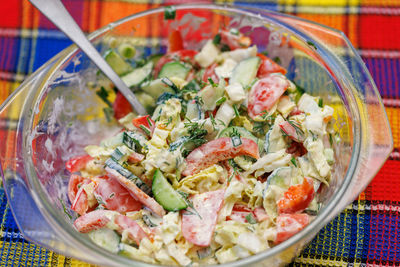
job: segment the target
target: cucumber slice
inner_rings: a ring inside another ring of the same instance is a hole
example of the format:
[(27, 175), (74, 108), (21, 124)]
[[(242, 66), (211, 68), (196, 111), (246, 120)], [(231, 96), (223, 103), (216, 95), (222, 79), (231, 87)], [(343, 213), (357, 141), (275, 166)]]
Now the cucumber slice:
[(155, 172), (153, 177), (152, 190), (154, 197), (158, 203), (160, 203), (166, 210), (171, 211), (176, 211), (187, 208), (187, 204), (183, 197), (177, 192), (174, 189), (161, 172), (158, 168)]
[(162, 78), (166, 77), (168, 78), (175, 77), (183, 79), (183, 80), (186, 79), (188, 72), (189, 74), (190, 69), (182, 63), (177, 61), (173, 61), (175, 62), (169, 62), (165, 64), (164, 65), (161, 70), (159, 74), (158, 78)]
[(267, 187), (270, 185), (276, 185), (282, 188), (286, 189), (290, 187), (291, 180), (292, 176), (292, 168), (290, 167), (281, 167), (276, 169), (268, 176), (267, 183)]
[(203, 101), (203, 105), (204, 110), (208, 110), (211, 111), (215, 109), (217, 104), (216, 104), (219, 99), (224, 96), (225, 87), (221, 86), (214, 87), (210, 85), (202, 89), (198, 94), (202, 99)]
[(173, 89), (168, 86), (164, 83), (163, 83), (161, 79), (156, 79), (144, 83), (141, 85), (141, 89), (145, 92), (147, 93), (155, 99), (158, 99), (159, 96), (165, 92), (167, 92), (174, 93)]
[(153, 63), (150, 61), (143, 66), (139, 68), (135, 68), (134, 70), (127, 74), (121, 77), (121, 78), (128, 87), (132, 87), (137, 86), (143, 82), (151, 73), (153, 67)]
[(255, 79), (258, 69), (259, 65), (261, 61), (259, 57), (250, 57), (239, 62), (237, 66), (234, 68), (230, 79), (229, 84), (233, 84), (237, 82), (238, 82), (245, 88)]
[(132, 246), (129, 245), (124, 243), (120, 243), (118, 246), (118, 251), (117, 249), (118, 255), (120, 255), (128, 258), (132, 258), (135, 259), (137, 254), (137, 249)]
[(232, 126), (227, 128), (226, 128), (219, 133), (218, 137), (229, 137), (235, 133), (236, 131), (241, 137), (246, 138), (252, 140), (257, 143), (258, 147), (261, 152), (264, 148), (264, 142), (263, 140), (256, 137), (249, 131), (246, 129), (242, 127), (236, 126)]
[(122, 132), (121, 132), (116, 135), (108, 138), (101, 141), (100, 146), (108, 148), (115, 148), (123, 144), (123, 137), (124, 133)]
[(99, 246), (111, 252), (116, 253), (119, 251), (120, 236), (114, 231), (108, 228), (100, 228), (102, 229), (95, 230), (88, 233), (88, 235), (93, 242)]
[(109, 51), (108, 49), (104, 55), (104, 57), (106, 61), (115, 72), (120, 76), (131, 71), (132, 71), (132, 66), (125, 61), (122, 57), (113, 50), (110, 49)]
[(161, 58), (162, 57), (165, 55), (161, 54), (155, 54), (150, 56), (149, 55), (148, 61), (152, 61), (154, 65), (154, 67), (157, 63)]
[(143, 106), (149, 114), (151, 114), (156, 104), (155, 100), (153, 97), (148, 94), (144, 92), (139, 92), (135, 94), (138, 100)]

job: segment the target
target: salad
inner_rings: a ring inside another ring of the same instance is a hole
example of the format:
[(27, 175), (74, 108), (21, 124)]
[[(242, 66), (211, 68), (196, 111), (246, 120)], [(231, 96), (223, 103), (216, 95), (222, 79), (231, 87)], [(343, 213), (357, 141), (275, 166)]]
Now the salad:
[(304, 93), (303, 89), (287, 78), (285, 69), (254, 46), (251, 40), (236, 29), (221, 29), (213, 39), (207, 40), (199, 52), (185, 49), (180, 31), (174, 31), (169, 37), (168, 53), (161, 55), (153, 55), (133, 64), (128, 60), (135, 55), (135, 48), (125, 43), (106, 52), (105, 59), (131, 88), (135, 90), (138, 97), (148, 110), (150, 115), (138, 116), (133, 113), (129, 104), (120, 93), (115, 94), (112, 87), (102, 87), (96, 92), (108, 106), (104, 110), (109, 119), (115, 118), (121, 127), (119, 133), (98, 143), (85, 147), (86, 154), (69, 159), (65, 168), (71, 172), (68, 188), (68, 195), (72, 209), (78, 214), (73, 224), (77, 231), (88, 234), (95, 243), (109, 251), (148, 263), (180, 266), (226, 263), (250, 256), (268, 249), (286, 240), (307, 226), (319, 210), (321, 190), (329, 184), (334, 156), (332, 145), (334, 131), (332, 125), (334, 109), (323, 103), (321, 98)]

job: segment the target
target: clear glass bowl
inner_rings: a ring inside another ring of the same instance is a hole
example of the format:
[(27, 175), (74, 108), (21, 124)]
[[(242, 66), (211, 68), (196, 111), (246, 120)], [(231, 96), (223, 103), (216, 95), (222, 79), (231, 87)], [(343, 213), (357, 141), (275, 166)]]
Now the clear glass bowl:
[[(277, 266), (289, 263), (316, 234), (326, 224), (358, 196), (378, 171), (392, 150), (393, 144), (388, 120), (377, 89), (361, 59), (344, 34), (336, 30), (302, 19), (269, 11), (236, 6), (198, 5), (177, 5), (177, 19), (164, 21), (162, 8), (150, 10), (130, 16), (109, 25), (91, 34), (90, 38), (101, 51), (118, 42), (132, 41), (138, 49), (138, 56), (164, 51), (169, 30), (179, 27), (185, 35), (186, 48), (199, 48), (204, 40), (216, 34), (220, 26), (236, 27), (251, 38), (261, 51), (266, 50), (271, 58), (279, 57), (282, 65), (288, 69), (288, 77), (305, 88), (308, 93), (322, 96), (324, 102), (335, 108), (335, 127), (340, 136), (340, 141), (335, 142), (335, 163), (332, 183), (326, 191), (321, 211), (309, 226), (293, 237), (279, 245), (256, 255), (224, 265), (229, 266)], [(95, 143), (109, 133), (112, 126), (106, 122), (102, 112), (104, 105), (88, 84), (95, 82), (98, 75), (97, 70), (75, 46), (71, 46), (54, 57), (27, 79), (2, 105), (0, 111), (0, 121), (9, 131), (8, 141), (0, 143), (0, 149), (7, 152), (0, 159), (4, 186), (12, 212), (24, 237), (56, 252), (96, 264), (111, 266), (151, 266), (109, 252), (92, 243), (87, 236), (79, 233), (74, 229), (69, 218), (63, 211), (70, 211), (66, 191), (68, 173), (64, 168), (65, 161), (73, 155), (82, 153), (84, 145)]]

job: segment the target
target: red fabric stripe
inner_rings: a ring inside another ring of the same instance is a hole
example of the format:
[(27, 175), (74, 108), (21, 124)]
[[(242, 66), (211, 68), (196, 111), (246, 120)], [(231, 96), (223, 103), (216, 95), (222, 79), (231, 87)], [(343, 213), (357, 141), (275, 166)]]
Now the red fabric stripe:
[(364, 49), (400, 49), (400, 16), (392, 16), (370, 15), (360, 15), (359, 20), (359, 33), (360, 47)]
[(374, 201), (400, 201), (400, 195), (399, 191), (400, 187), (400, 161), (392, 160), (388, 160), (384, 165), (370, 184), (366, 190), (366, 199)]
[(2, 1), (1, 4), (1, 11), (0, 28), (17, 28), (21, 26), (20, 24), (21, 14), (21, 1), (13, 0), (9, 1)]

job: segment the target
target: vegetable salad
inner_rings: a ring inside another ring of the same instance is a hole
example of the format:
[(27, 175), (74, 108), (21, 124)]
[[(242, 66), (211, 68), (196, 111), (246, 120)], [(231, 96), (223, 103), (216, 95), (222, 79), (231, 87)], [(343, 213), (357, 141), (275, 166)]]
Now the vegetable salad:
[(88, 234), (95, 243), (112, 252), (149, 263), (181, 266), (225, 263), (254, 255), (286, 240), (308, 225), (320, 208), (319, 197), (322, 188), (329, 185), (334, 157), (332, 146), (332, 126), (333, 108), (324, 104), (321, 98), (310, 95), (285, 76), (286, 70), (252, 44), (251, 40), (235, 29), (221, 29), (213, 39), (206, 41), (200, 51), (185, 50), (180, 31), (170, 33), (168, 51), (165, 55), (154, 55), (130, 65), (129, 58), (135, 55), (135, 48), (126, 44), (106, 52), (105, 59), (134, 91), (151, 115), (138, 116), (133, 113), (128, 102), (118, 92), (113, 103), (109, 99), (113, 89), (102, 87), (96, 92), (108, 106), (104, 110), (109, 119), (116, 118), (122, 128), (116, 135), (85, 148), (87, 154), (71, 158), (65, 165), (71, 173), (68, 188), (68, 195), (72, 209), (79, 215), (73, 223), (77, 231)]

